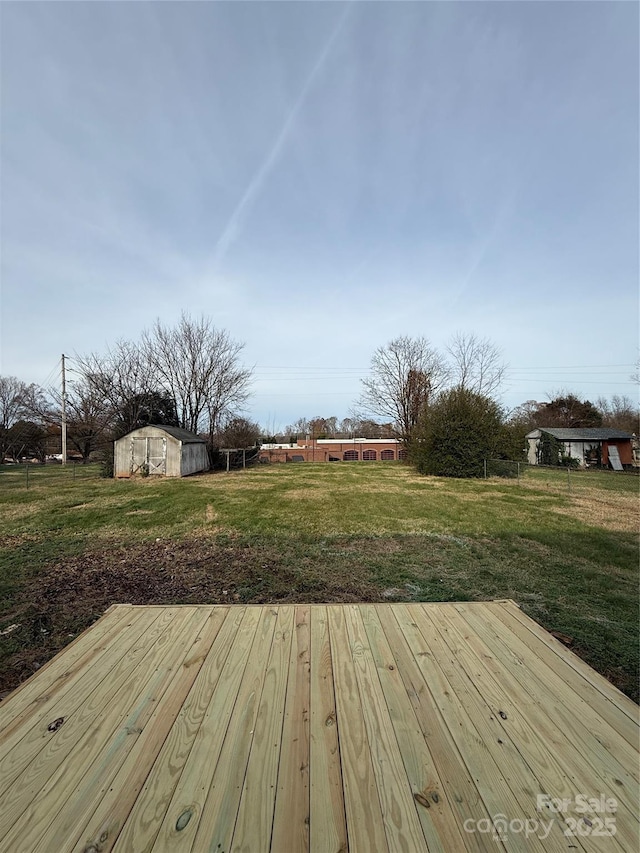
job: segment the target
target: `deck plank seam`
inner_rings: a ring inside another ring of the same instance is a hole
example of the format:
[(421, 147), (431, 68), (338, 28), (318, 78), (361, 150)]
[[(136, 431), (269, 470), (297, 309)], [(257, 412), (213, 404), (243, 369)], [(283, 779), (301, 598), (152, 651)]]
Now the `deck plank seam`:
[[(245, 623), (250, 623), (249, 608), (245, 607), (241, 623), (235, 627), (234, 638), (214, 689), (210, 696), (196, 732), (189, 753), (189, 759), (183, 762), (179, 776), (175, 780), (171, 794), (167, 798), (167, 802), (163, 816), (158, 822), (157, 830), (147, 846), (147, 850), (156, 850), (158, 845), (162, 845), (159, 839), (169, 815), (175, 803), (179, 802), (178, 793), (183, 796), (180, 790), (180, 785), (182, 777), (189, 766), (191, 754), (197, 740), (197, 734), (205, 723), (210, 710), (216, 698), (216, 692), (226, 668), (228, 658), (232, 653), (234, 644)], [(237, 686), (230, 697), (233, 701), (230, 707), (215, 763), (209, 778), (209, 785), (204, 796), (204, 804), (207, 801), (229, 728), (231, 724), (236, 703), (243, 684), (243, 679), (254, 645), (257, 641), (258, 632), (261, 622), (260, 615), (254, 624), (250, 634), (247, 639), (247, 652), (242, 665), (242, 671), (237, 681)], [(191, 850), (199, 828), (195, 827), (194, 837), (189, 844), (189, 850)], [(198, 821), (203, 816), (201, 812)]]
[(587, 678), (584, 669), (588, 664), (551, 634), (540, 626), (549, 636), (549, 640), (544, 639), (534, 630), (535, 620), (531, 619), (520, 607), (514, 608), (505, 606), (502, 602), (495, 602), (502, 605), (496, 612), (506, 614), (510, 616), (527, 630), (537, 642), (543, 642), (549, 650), (553, 652), (561, 663), (568, 664), (575, 673), (588, 685), (596, 690), (618, 710), (622, 712), (637, 725), (639, 721), (639, 709), (633, 702), (614, 685), (589, 666), (591, 678)]
[[(616, 764), (623, 776), (630, 776), (637, 783), (640, 779), (638, 768), (632, 770), (624, 765), (618, 755), (613, 753), (613, 745), (616, 753), (625, 753), (630, 745), (627, 739), (614, 728), (603, 716), (593, 709), (586, 699), (578, 695), (572, 689), (572, 699), (578, 706), (570, 718), (566, 718), (567, 705), (563, 697), (566, 686), (561, 674), (540, 660), (542, 671), (539, 675), (530, 670), (530, 677), (525, 683), (519, 678), (524, 688), (538, 706), (542, 708), (539, 696), (533, 689), (533, 683), (538, 682), (546, 688), (547, 694), (559, 706), (558, 711), (559, 716), (566, 719), (567, 727), (565, 733), (566, 737), (573, 742), (573, 748), (577, 749), (589, 763), (593, 763), (593, 750), (597, 753), (604, 749)], [(507, 655), (518, 657), (524, 653), (518, 650), (521, 643), (530, 652), (536, 652), (528, 647), (512, 631), (510, 640), (514, 648), (506, 645), (495, 627), (485, 626), (485, 630), (492, 632), (493, 642)], [(603, 743), (583, 718), (579, 711), (584, 711), (587, 720), (597, 721), (608, 729), (610, 744)], [(477, 623), (477, 615), (469, 613), (471, 624)], [(509, 627), (499, 620), (498, 624), (505, 630), (509, 631)], [(593, 749), (586, 748), (590, 741)], [(575, 733), (571, 734), (577, 726)]]
[[(484, 745), (483, 761), (492, 767), (495, 777), (500, 783), (503, 789), (509, 792), (519, 809), (525, 814), (531, 809), (531, 804), (525, 804), (517, 791), (509, 782), (498, 762), (486, 745), (486, 740), (479, 731), (471, 715), (471, 709), (466, 707), (464, 699), (459, 693), (440, 661), (440, 657), (435, 654), (431, 654), (431, 664), (437, 671), (441, 681), (448, 686), (448, 691), (456, 698), (462, 709), (461, 714), (466, 720), (466, 726), (474, 741)], [(439, 634), (427, 609), (418, 605), (419, 609), (423, 614), (422, 618), (423, 624), (419, 624), (412, 620), (409, 612), (409, 619), (414, 622), (423, 642), (427, 648), (433, 647), (424, 631), (427, 623), (436, 634)], [(488, 803), (468, 762), (462, 749), (458, 747), (464, 765), (467, 769), (479, 795), (483, 801), (488, 813), (493, 819), (494, 811)], [(434, 703), (441, 713), (441, 717), (451, 736), (457, 744), (455, 729), (447, 721), (446, 716), (439, 707), (436, 697), (433, 697)], [(408, 611), (407, 605), (403, 605), (404, 609)], [(531, 849), (542, 849), (538, 846)], [(408, 636), (407, 643), (411, 647)], [(531, 843), (538, 840), (534, 838)]]
[[(397, 732), (393, 720), (388, 700), (380, 676), (371, 645), (361, 607), (357, 606), (358, 618), (362, 625), (362, 631), (367, 640), (368, 645), (365, 650), (371, 658), (371, 667), (377, 680), (377, 686), (388, 720), (388, 724), (393, 734), (393, 744), (396, 753), (399, 758), (399, 763), (404, 771), (404, 780), (411, 804), (412, 810), (415, 814), (426, 849), (428, 849), (428, 841), (414, 795), (416, 793), (413, 789), (407, 770)], [(393, 657), (394, 663), (397, 667), (397, 663)]]
[[(406, 684), (402, 676), (400, 664), (385, 631), (385, 623), (380, 617), (379, 608), (374, 605), (364, 605), (364, 611), (368, 618), (363, 618), (365, 629), (370, 640), (369, 627), (370, 623), (369, 614), (372, 616), (371, 621), (375, 620), (375, 626), (371, 630), (379, 630), (399, 678), (399, 689), (404, 690), (405, 711), (409, 716), (416, 731), (421, 733), (423, 747), (429, 757), (433, 770), (439, 794), (447, 805), (450, 815), (454, 815), (455, 811), (448, 788), (444, 783), (442, 774), (431, 748), (423, 734), (422, 726), (408, 692)], [(423, 794), (422, 790), (413, 791), (409, 772), (393, 720), (386, 691), (380, 678), (383, 695), (387, 705), (387, 709), (398, 743), (398, 748), (403, 761), (411, 794), (415, 803), (415, 794)], [(423, 825), (423, 832), (425, 839), (425, 843), (429, 848), (429, 840)], [(416, 806), (419, 821), (422, 826), (422, 816)], [(438, 831), (434, 822), (434, 831)]]
[[(163, 751), (177, 720), (189, 697), (194, 689), (204, 670), (209, 656), (215, 647), (218, 638), (227, 620), (231, 618), (231, 611), (229, 607), (223, 621), (219, 626), (208, 653), (202, 660), (187, 694), (171, 725), (167, 728), (164, 738), (159, 744), (154, 758), (148, 765), (146, 775), (141, 779), (138, 794), (143, 790), (153, 772), (155, 765)], [(115, 846), (135, 806), (136, 799), (131, 799), (129, 807), (124, 814), (117, 833), (110, 841), (110, 850)], [(87, 822), (85, 829), (89, 827), (100, 807), (99, 802)], [(81, 843), (82, 832), (76, 841), (76, 847)], [(230, 652), (231, 646), (230, 644), (225, 660)], [(194, 739), (188, 752), (193, 748)], [(158, 833), (160, 828), (159, 824)]]
[[(289, 663), (284, 699), (282, 722), (280, 736), (280, 747), (278, 757), (278, 762), (275, 775), (276, 781), (276, 791), (269, 838), (269, 850), (271, 851), (273, 843), (273, 838), (278, 800), (278, 795), (283, 744), (286, 718), (287, 704), (289, 699), (290, 681), (292, 665), (291, 659)], [(311, 605), (293, 605), (293, 624), (290, 657), (295, 653), (297, 658), (297, 641), (298, 611), (302, 610), (307, 614), (309, 635), (307, 654), (310, 667), (311, 655)], [(310, 740), (310, 726), (311, 682), (310, 676), (308, 682), (307, 703), (308, 725), (308, 744), (307, 763), (309, 766), (311, 749)], [(307, 818), (309, 820), (311, 805), (310, 772), (308, 767)], [(295, 853), (304, 853), (304, 851), (298, 851)], [(296, 689), (298, 687), (296, 678)]]
[[(328, 661), (331, 678), (331, 687), (333, 699), (333, 712), (336, 735), (337, 760), (340, 777), (340, 814), (342, 818), (341, 824), (344, 828), (346, 851), (341, 850), (337, 853), (345, 853), (350, 849), (349, 840), (349, 829), (347, 820), (343, 776), (343, 760), (340, 733), (340, 725), (337, 703), (334, 662), (331, 641), (330, 625), (328, 609), (330, 605), (321, 605), (321, 616), (320, 621), (324, 624), (326, 637), (325, 646), (328, 653)], [(310, 617), (310, 662), (314, 660), (315, 651), (313, 626), (319, 620), (314, 616), (312, 607)], [(311, 734), (312, 716), (312, 711), (310, 707), (310, 733), (309, 750), (310, 770), (309, 777), (310, 781), (309, 790), (311, 799), (312, 793), (312, 783), (315, 767), (311, 767), (313, 747)], [(311, 673), (311, 695), (313, 695), (313, 673)], [(310, 847), (312, 835), (312, 826), (310, 826)], [(310, 816), (311, 814), (311, 802), (310, 804)]]
[[(138, 735), (143, 737), (143, 732), (149, 726), (153, 726), (154, 715), (161, 712), (166, 715), (165, 697), (171, 693), (179, 685), (183, 670), (184, 663), (188, 658), (194, 645), (198, 641), (208, 618), (202, 619), (197, 610), (193, 610), (191, 617), (185, 624), (185, 635), (189, 635), (192, 626), (198, 626), (195, 636), (190, 642), (186, 642), (170, 669), (172, 676), (168, 678), (161, 692), (154, 701), (155, 705), (143, 727), (143, 731)], [(74, 845), (79, 844), (90, 823), (92, 817), (101, 802), (97, 801), (94, 808), (83, 820), (82, 826), (78, 826)], [(124, 764), (131, 750), (126, 750), (118, 762), (106, 786), (110, 786)], [(199, 669), (194, 674), (190, 687), (185, 696), (189, 693)], [(172, 722), (169, 731), (175, 722), (179, 708)], [(145, 687), (149, 684), (151, 680), (146, 680)], [(48, 849), (44, 849), (41, 853), (48, 853)], [(180, 708), (184, 701), (184, 696), (180, 704)], [(135, 741), (130, 747), (135, 747)], [(171, 630), (169, 625), (167, 631)], [(180, 616), (176, 614), (176, 619)]]
[[(441, 729), (446, 732), (447, 738), (451, 746), (455, 751), (461, 765), (474, 786), (475, 786), (475, 780), (472, 772), (465, 759), (462, 751), (447, 723), (443, 711), (439, 706), (419, 663), (416, 658), (415, 653), (398, 620), (395, 608), (392, 612), (397, 625), (397, 630), (406, 646), (407, 652), (413, 659), (422, 679), (422, 683), (429, 698), (430, 704), (439, 720)], [(479, 799), (482, 803), (487, 817), (491, 817), (491, 812), (488, 805), (476, 787)], [(408, 618), (411, 618), (410, 613), (408, 613)]]
[[(450, 752), (456, 756), (457, 762), (468, 782), (476, 793), (478, 805), (484, 820), (491, 820), (491, 811), (488, 804), (478, 788), (472, 771), (458, 742), (446, 722), (444, 714), (416, 657), (415, 652), (398, 618), (401, 606), (395, 605), (389, 608), (394, 624), (393, 631), (397, 634), (398, 642), (402, 644), (405, 654), (412, 662), (428, 704), (437, 721), (438, 726)], [(407, 683), (408, 676), (400, 666), (400, 674), (411, 705), (414, 710), (421, 734), (430, 752), (439, 776), (446, 779), (447, 775), (441, 768), (442, 760), (432, 752), (423, 724), (411, 700), (410, 690), (418, 695), (413, 682)], [(452, 814), (457, 813), (448, 788), (443, 785), (443, 791), (447, 799)], [(502, 840), (492, 841), (491, 849), (506, 850)], [(385, 608), (385, 604), (375, 604), (376, 611)], [(393, 652), (393, 642), (388, 638), (389, 645)], [(411, 620), (411, 614), (407, 611), (407, 618)]]
[[(235, 694), (233, 704), (230, 709), (225, 729), (225, 733), (220, 745), (220, 750), (216, 759), (216, 763), (211, 775), (207, 792), (204, 798), (205, 807), (209, 799), (215, 777), (217, 771), (227, 738), (228, 733), (235, 715), (235, 711), (244, 680), (244, 676), (251, 660), (254, 645), (259, 635), (260, 623), (259, 619), (255, 627), (254, 637), (245, 661), (242, 674), (238, 682), (238, 688)], [(268, 661), (273, 643), (276, 622), (274, 619), (273, 628), (270, 632), (269, 651), (266, 660)], [(193, 851), (197, 840), (200, 828), (200, 821), (188, 850)], [(230, 849), (233, 844), (232, 840), (236, 825), (238, 808), (236, 809), (234, 823), (230, 836)], [(242, 787), (246, 776), (246, 771), (248, 764), (248, 756), (243, 776)], [(261, 683), (261, 694), (264, 683), (264, 677)], [(255, 706), (259, 709), (259, 700)], [(241, 794), (237, 802), (239, 807)], [(169, 803), (169, 810), (171, 805), (173, 801)], [(154, 843), (154, 850), (157, 843)], [(202, 814), (198, 817), (202, 818)], [(250, 749), (248, 755), (250, 755)]]
[[(262, 704), (267, 674), (274, 650), (279, 617), (279, 611), (287, 607), (291, 608), (289, 639), (282, 642), (286, 642), (289, 650), (286, 658), (289, 662), (293, 641), (293, 627), (295, 620), (295, 605), (283, 605), (278, 611), (273, 631), (266, 669), (261, 683), (260, 696), (256, 703), (256, 709), (250, 747), (247, 753), (244, 776), (233, 829), (230, 837), (229, 850), (233, 849), (236, 843), (235, 838), (238, 827), (237, 823), (240, 812), (243, 807), (246, 793), (246, 782), (251, 762), (252, 755), (256, 744), (255, 733)], [(275, 811), (275, 806), (277, 787), (274, 790), (271, 820), (271, 826), (273, 829), (273, 818)], [(285, 694), (289, 679), (289, 669), (287, 665)], [(281, 740), (278, 752), (278, 768), (282, 746)], [(284, 719), (284, 705), (282, 711)], [(277, 786), (277, 772), (275, 776)]]
[[(531, 764), (529, 760), (519, 747), (517, 741), (511, 732), (505, 725), (499, 713), (493, 708), (476, 683), (454, 647), (455, 640), (447, 636), (446, 632), (435, 622), (434, 626), (440, 635), (445, 645), (449, 648), (466, 680), (476, 692), (478, 701), (483, 704), (502, 730), (503, 736), (511, 745), (528, 771), (536, 782), (541, 794), (548, 794), (537, 771)], [(465, 640), (458, 627), (453, 624), (445, 614), (442, 618), (448, 623), (453, 634), (459, 638), (459, 643), (463, 644)], [(584, 850), (585, 848), (580, 838), (576, 837), (577, 844)], [(573, 816), (561, 814), (560, 819), (571, 818)], [(485, 676), (497, 684), (493, 678), (485, 672)], [(523, 714), (524, 723), (528, 728), (528, 723)], [(503, 692), (498, 684), (498, 692)]]
[[(347, 807), (347, 781), (343, 769), (342, 757), (343, 749), (341, 744), (340, 750), (341, 756), (341, 768), (343, 792), (343, 799), (345, 806), (345, 820), (347, 835), (348, 850), (352, 849), (351, 839), (352, 834), (349, 830), (349, 811)], [(338, 641), (333, 634), (333, 628), (331, 624), (331, 605), (327, 605), (327, 612), (332, 659), (340, 655), (334, 656), (334, 646)], [(335, 680), (335, 667), (334, 670), (334, 691), (336, 699), (336, 720), (340, 718), (339, 705), (339, 696), (342, 690)], [(363, 728), (367, 744), (369, 758), (373, 764), (368, 730), (363, 720)], [(374, 780), (380, 813), (384, 817), (383, 807), (374, 771)], [(362, 697), (359, 684), (354, 671), (354, 676), (360, 708), (362, 708)], [(346, 622), (341, 608), (336, 612), (340, 612), (340, 617), (344, 622), (344, 631), (348, 638)], [(346, 650), (352, 662), (354, 657), (349, 643)], [(385, 850), (389, 853), (388, 839), (385, 834)], [(338, 723), (338, 735), (340, 743), (340, 727)]]
[[(124, 703), (123, 708), (109, 725), (104, 741), (98, 755), (108, 748), (115, 734), (120, 728), (124, 720), (128, 718), (133, 711), (139, 695), (138, 691), (133, 698), (129, 697)], [(162, 632), (135, 667), (134, 672), (142, 667), (147, 656), (153, 653), (163, 637), (170, 633), (173, 625), (180, 617), (176, 614), (170, 620)], [(69, 755), (80, 756), (81, 763), (86, 740), (92, 735), (89, 729), (72, 747), (65, 760), (67, 760)], [(50, 832), (56, 821), (61, 820), (60, 813), (49, 815), (49, 821), (42, 829), (37, 848), (29, 848), (34, 850), (42, 846), (44, 837)], [(53, 774), (47, 778), (39, 791), (40, 795), (45, 789), (50, 789), (56, 778), (63, 778), (63, 762), (55, 768)], [(18, 821), (16, 821), (5, 838), (14, 836), (18, 830)], [(153, 679), (153, 671), (143, 681), (144, 689)], [(24, 817), (33, 806), (33, 800), (20, 815)], [(195, 614), (181, 620), (189, 624)], [(27, 820), (27, 826), (33, 827)], [(94, 764), (93, 758), (90, 767)]]
[[(278, 790), (278, 780), (280, 776), (280, 767), (282, 755), (283, 736), (288, 695), (289, 695), (290, 667), (290, 660), (287, 667), (287, 679), (284, 694), (284, 698), (282, 720), (280, 728), (280, 748), (278, 751), (278, 757), (275, 775), (276, 783), (276, 793), (274, 799), (274, 806), (271, 821), (271, 827), (269, 835), (269, 850), (271, 850), (276, 810), (276, 805)], [(293, 611), (293, 629), (295, 632), (295, 627), (297, 620), (297, 608), (294, 604)], [(293, 641), (292, 643), (289, 659), (293, 650)]]
[[(277, 622), (277, 616), (273, 623), (273, 628), (270, 632), (269, 650), (265, 657), (266, 665), (260, 684), (260, 696), (256, 698), (253, 726), (250, 744), (246, 754), (245, 766), (232, 828), (229, 834), (229, 849), (233, 849), (233, 838), (235, 834), (239, 809), (246, 780), (247, 771), (254, 740), (256, 722), (264, 687), (266, 671), (272, 652)], [(225, 734), (212, 776), (210, 784), (205, 800), (205, 805), (211, 795), (211, 789), (220, 761), (226, 741), (228, 732), (235, 714), (238, 697), (241, 691), (245, 673), (252, 657), (253, 643), (243, 670), (243, 676), (239, 682), (239, 688), (225, 728)], [(199, 826), (194, 836), (190, 850), (193, 851), (198, 837)], [(258, 638), (259, 622), (256, 628), (254, 642)], [(270, 608), (263, 607), (265, 613)]]

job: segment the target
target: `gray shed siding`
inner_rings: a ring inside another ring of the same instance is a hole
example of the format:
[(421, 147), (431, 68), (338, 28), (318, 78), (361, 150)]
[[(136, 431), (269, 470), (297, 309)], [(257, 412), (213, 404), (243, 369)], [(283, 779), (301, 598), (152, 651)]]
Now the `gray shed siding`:
[(180, 476), (186, 476), (209, 468), (209, 460), (206, 443), (190, 443), (188, 444), (182, 444), (182, 451), (180, 459)]
[(209, 460), (205, 442), (193, 435), (192, 440), (181, 440), (158, 426), (149, 425), (131, 432), (116, 441), (114, 449), (114, 477), (125, 478), (142, 473), (143, 466), (147, 466), (149, 475), (154, 476), (180, 477), (209, 469)]

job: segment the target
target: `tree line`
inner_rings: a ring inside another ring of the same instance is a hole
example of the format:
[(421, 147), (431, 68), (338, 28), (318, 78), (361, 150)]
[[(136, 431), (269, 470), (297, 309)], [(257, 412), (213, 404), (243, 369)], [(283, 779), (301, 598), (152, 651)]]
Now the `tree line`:
[[(223, 441), (225, 430), (239, 426), (239, 412), (249, 397), (252, 371), (241, 363), (242, 344), (232, 339), (227, 331), (217, 329), (207, 317), (194, 319), (184, 312), (176, 326), (166, 326), (158, 320), (135, 341), (121, 340), (106, 352), (75, 356), (72, 361), (66, 396), (68, 446), (86, 462), (96, 450), (111, 448), (113, 440), (132, 430), (150, 423), (176, 426), (208, 437), (211, 448)], [(29, 455), (43, 458), (59, 438), (63, 403), (61, 389), (28, 385), (13, 377), (0, 377), (0, 448), (3, 457)]]
[(376, 351), (372, 359), (370, 375), (363, 383), (362, 403), (372, 411), (392, 418), (398, 436), (408, 449), (410, 458), (423, 473), (448, 476), (481, 476), (484, 458), (524, 459), (525, 435), (535, 427), (558, 427), (577, 428), (607, 426), (638, 433), (638, 408), (626, 397), (615, 396), (609, 401), (600, 399), (597, 405), (572, 393), (560, 393), (548, 402), (529, 401), (511, 412), (506, 412), (495, 399), (505, 376), (506, 366), (501, 359), (499, 350), (488, 340), (472, 335), (455, 335), (444, 353), (439, 352), (424, 338), (398, 337)]
[[(432, 473), (478, 471), (478, 459), (488, 457), (522, 459), (525, 434), (536, 427), (574, 427), (607, 426), (638, 433), (638, 409), (627, 397), (617, 396), (592, 402), (570, 392), (559, 393), (547, 402), (528, 401), (506, 413), (495, 400), (508, 370), (497, 347), (489, 339), (457, 333), (443, 350), (436, 349), (425, 337), (400, 336), (373, 351), (369, 373), (362, 381), (362, 394), (348, 417), (301, 417), (278, 435), (241, 416), (250, 394), (252, 371), (241, 362), (243, 346), (205, 317), (194, 319), (184, 312), (175, 326), (166, 326), (158, 320), (135, 341), (121, 340), (105, 352), (74, 356), (66, 396), (69, 447), (84, 461), (112, 447), (114, 439), (149, 423), (178, 426), (207, 438), (210, 449), (248, 447), (259, 442), (292, 442), (299, 438), (393, 437), (401, 440), (420, 469)], [(25, 383), (14, 377), (0, 377), (0, 458), (40, 457), (59, 452), (62, 405), (61, 390)]]
[(373, 352), (369, 376), (362, 380), (363, 391), (358, 404), (359, 411), (381, 416), (385, 420), (372, 429), (373, 420), (361, 414), (340, 422), (334, 417), (301, 418), (287, 428), (292, 440), (301, 433), (318, 437), (348, 437), (358, 430), (365, 437), (395, 437), (405, 445), (414, 464), (424, 473), (455, 476), (480, 476), (485, 458), (493, 458), (525, 461), (525, 434), (538, 427), (563, 427), (567, 428), (610, 427), (637, 434), (639, 430), (639, 408), (627, 397), (615, 395), (609, 400), (600, 397), (594, 404), (572, 392), (559, 392), (547, 402), (527, 401), (510, 412), (503, 409), (495, 399), (504, 380), (507, 368), (498, 349), (490, 340), (473, 335), (457, 334), (443, 351), (438, 351), (425, 337), (399, 336)]

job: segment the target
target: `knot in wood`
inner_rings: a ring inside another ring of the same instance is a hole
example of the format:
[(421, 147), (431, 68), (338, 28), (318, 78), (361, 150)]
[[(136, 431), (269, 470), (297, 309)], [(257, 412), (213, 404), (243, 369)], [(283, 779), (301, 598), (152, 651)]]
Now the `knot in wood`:
[(414, 798), (419, 804), (428, 809), (431, 805), (428, 799), (423, 794), (419, 793), (415, 793)]
[(186, 827), (192, 817), (192, 813), (190, 809), (186, 809), (178, 818), (176, 824), (176, 831), (182, 831)]

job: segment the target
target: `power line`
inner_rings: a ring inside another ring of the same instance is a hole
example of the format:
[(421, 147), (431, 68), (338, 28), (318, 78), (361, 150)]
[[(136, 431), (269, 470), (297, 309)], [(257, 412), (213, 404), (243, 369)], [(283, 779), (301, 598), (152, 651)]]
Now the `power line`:
[[(370, 365), (364, 366), (340, 365), (341, 366), (313, 365), (256, 365), (256, 370), (308, 370), (313, 371), (317, 370), (344, 371), (370, 371)], [(634, 368), (636, 365), (635, 361), (630, 363), (608, 364), (603, 364), (589, 365), (585, 364), (573, 365), (559, 365), (555, 364), (551, 365), (525, 366), (508, 366), (508, 369), (518, 370), (575, 369), (614, 368)]]

